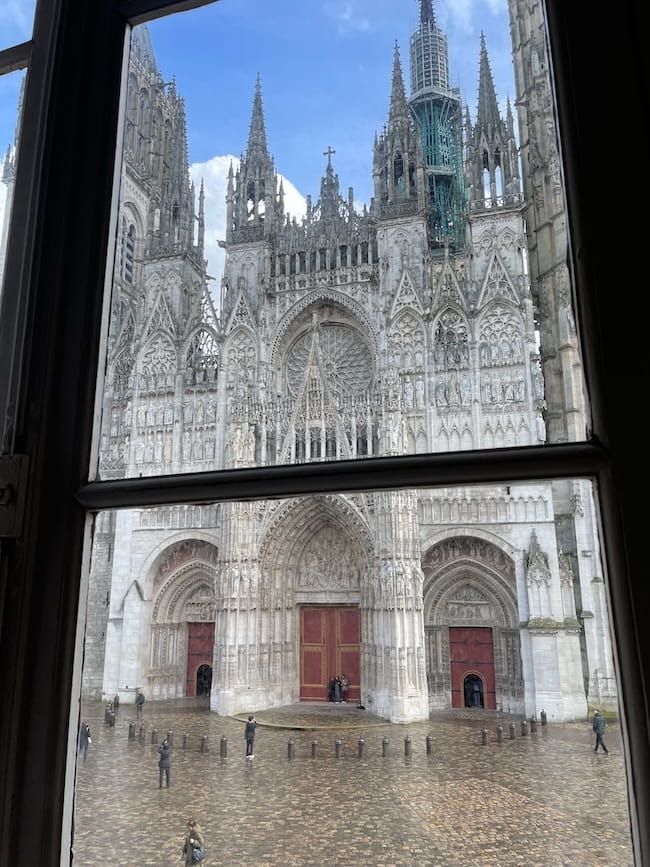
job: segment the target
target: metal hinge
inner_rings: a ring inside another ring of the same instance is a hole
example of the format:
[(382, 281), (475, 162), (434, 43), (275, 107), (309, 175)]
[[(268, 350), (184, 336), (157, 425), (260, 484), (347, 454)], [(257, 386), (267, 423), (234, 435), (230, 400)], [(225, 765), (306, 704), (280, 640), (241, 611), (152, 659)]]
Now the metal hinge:
[(0, 457), (0, 538), (16, 538), (20, 535), (22, 528), (28, 459), (27, 455), (6, 455)]

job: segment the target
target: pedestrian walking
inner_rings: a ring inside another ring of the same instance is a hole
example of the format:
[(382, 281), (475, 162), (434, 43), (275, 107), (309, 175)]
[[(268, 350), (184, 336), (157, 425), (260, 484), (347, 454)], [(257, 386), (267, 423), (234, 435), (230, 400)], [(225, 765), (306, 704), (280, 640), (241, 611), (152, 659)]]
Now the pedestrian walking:
[(194, 818), (190, 818), (187, 823), (187, 829), (182, 852), (186, 867), (199, 863), (205, 860), (206, 854), (204, 843), (204, 836), (199, 824)]
[(116, 715), (118, 713), (119, 707), (120, 699), (118, 694), (116, 693), (113, 700), (113, 710)]
[(142, 719), (143, 706), (145, 701), (145, 697), (141, 690), (137, 688), (136, 693), (135, 703), (136, 707), (136, 719)]
[(83, 720), (80, 725), (78, 740), (78, 755), (83, 758), (83, 761), (86, 761), (88, 753), (88, 747), (91, 742), (90, 731), (89, 725)]
[(596, 740), (594, 750), (596, 754), (600, 745), (605, 754), (610, 754), (603, 740), (603, 736), (605, 731), (606, 725), (605, 720), (597, 708), (594, 713), (592, 727), (596, 736)]
[(245, 738), (246, 749), (245, 754), (246, 758), (254, 759), (254, 751), (253, 753), (254, 746), (255, 732), (257, 723), (253, 715), (249, 715), (246, 723), (244, 736)]
[(160, 755), (159, 762), (159, 788), (163, 788), (163, 779), (165, 779), (167, 787), (169, 787), (171, 782), (171, 747), (166, 737), (158, 748), (158, 751)]

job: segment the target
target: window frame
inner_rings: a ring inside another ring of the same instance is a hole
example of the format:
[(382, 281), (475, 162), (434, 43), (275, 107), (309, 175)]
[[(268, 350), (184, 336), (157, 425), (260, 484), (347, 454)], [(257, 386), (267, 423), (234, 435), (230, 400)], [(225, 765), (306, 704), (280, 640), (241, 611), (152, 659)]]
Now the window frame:
[[(0, 70), (29, 68), (12, 218), (0, 312), (0, 415), (3, 469), (7, 458), (21, 457), (13, 522), (18, 532), (0, 538), (0, 658), (14, 662), (0, 670), (0, 691), (5, 703), (0, 720), (0, 864), (14, 861), (16, 835), (21, 838), (21, 859), (45, 865), (69, 864), (77, 707), (67, 699), (80, 693), (83, 635), (77, 617), (86, 592), (78, 579), (87, 564), (92, 515), (102, 509), (169, 503), (270, 498), (334, 490), (346, 491), (584, 477), (594, 482), (599, 508), (618, 675), (636, 865), (650, 865), (650, 745), (647, 683), (650, 676), (650, 634), (641, 617), (650, 607), (645, 565), (644, 522), (637, 502), (640, 462), (647, 451), (641, 427), (630, 412), (645, 386), (644, 316), (626, 317), (611, 304), (612, 287), (620, 283), (619, 265), (602, 261), (603, 203), (594, 179), (602, 168), (598, 154), (583, 142), (602, 141), (602, 118), (586, 97), (594, 87), (593, 74), (579, 47), (602, 41), (602, 20), (589, 20), (564, 0), (546, 0), (566, 180), (577, 291), (576, 308), (594, 431), (588, 442), (239, 470), (93, 483), (87, 477), (98, 447), (92, 443), (102, 378), (96, 376), (109, 313), (102, 306), (106, 289), (106, 256), (113, 236), (118, 173), (113, 145), (123, 112), (120, 94), (126, 79), (126, 41), (130, 27), (160, 15), (205, 6), (209, 0), (93, 0), (38, 0), (32, 41), (0, 51)], [(640, 10), (633, 0), (622, 0), (614, 20), (608, 20), (609, 57), (620, 66), (612, 81), (598, 84), (603, 105), (614, 103), (639, 125), (648, 109), (644, 87), (649, 65), (641, 43)], [(625, 249), (644, 249), (641, 203), (627, 203)], [(599, 803), (603, 792), (587, 794)]]

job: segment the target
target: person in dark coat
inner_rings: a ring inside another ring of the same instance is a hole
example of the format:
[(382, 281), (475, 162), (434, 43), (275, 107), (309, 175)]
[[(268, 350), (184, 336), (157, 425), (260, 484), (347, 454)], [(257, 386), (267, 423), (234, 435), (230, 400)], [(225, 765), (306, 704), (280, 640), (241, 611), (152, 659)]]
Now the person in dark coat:
[(164, 739), (158, 749), (160, 755), (159, 762), (159, 788), (163, 788), (163, 778), (165, 778), (167, 787), (169, 787), (171, 782), (171, 747), (167, 739)]
[(91, 742), (90, 731), (89, 725), (84, 721), (82, 721), (80, 726), (78, 738), (78, 754), (86, 762), (88, 751), (88, 747)]
[(253, 715), (249, 715), (246, 724), (244, 733), (246, 746), (245, 757), (252, 759), (254, 756), (253, 749), (254, 745), (255, 733), (257, 723)]
[(145, 697), (141, 690), (137, 688), (135, 701), (136, 711), (136, 719), (142, 719), (143, 706), (145, 701)]
[(605, 731), (606, 725), (605, 720), (600, 713), (599, 710), (595, 710), (594, 714), (592, 727), (596, 737), (594, 752), (598, 752), (598, 748), (600, 745), (602, 749), (608, 756), (609, 752), (603, 740), (603, 736)]
[(118, 713), (119, 707), (120, 699), (118, 694), (116, 693), (113, 700), (113, 710), (116, 715)]
[(182, 852), (184, 859), (184, 863), (186, 867), (198, 863), (193, 856), (194, 850), (200, 849), (204, 849), (204, 839), (202, 830), (199, 824), (194, 818), (189, 818)]

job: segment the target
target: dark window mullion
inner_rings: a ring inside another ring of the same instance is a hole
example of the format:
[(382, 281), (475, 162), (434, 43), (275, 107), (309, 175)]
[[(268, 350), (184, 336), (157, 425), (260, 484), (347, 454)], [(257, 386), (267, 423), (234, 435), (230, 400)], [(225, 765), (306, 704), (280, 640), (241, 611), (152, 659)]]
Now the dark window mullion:
[(370, 490), (503, 483), (561, 478), (594, 477), (608, 465), (608, 455), (603, 448), (592, 442), (479, 451), (307, 463), (292, 465), (92, 482), (78, 490), (77, 499), (83, 507), (93, 510), (191, 502), (196, 503), (282, 497), (321, 492)]

